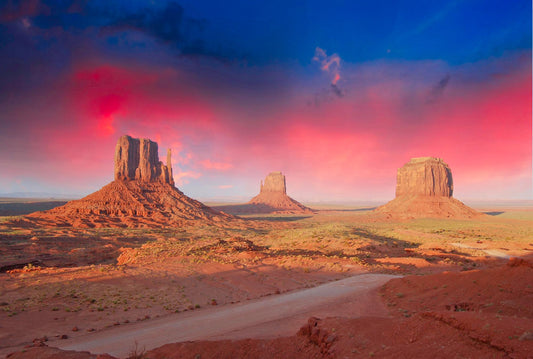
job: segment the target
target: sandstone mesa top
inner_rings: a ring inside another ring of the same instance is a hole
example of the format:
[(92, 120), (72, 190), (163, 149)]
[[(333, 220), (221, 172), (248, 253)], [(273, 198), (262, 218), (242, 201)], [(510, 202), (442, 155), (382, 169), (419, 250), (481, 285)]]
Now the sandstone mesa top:
[(166, 165), (159, 161), (158, 150), (158, 144), (148, 139), (139, 139), (124, 135), (118, 139), (115, 152), (114, 169), (115, 180), (125, 181), (132, 180), (137, 180), (143, 182), (159, 182), (174, 185), (174, 181), (172, 173), (171, 154), (171, 150), (167, 150), (167, 163)]
[(452, 174), (450, 168), (442, 159), (433, 157), (420, 157), (412, 159), (398, 170), (397, 177), (396, 197), (411, 195), (434, 196), (452, 197), (453, 193), (453, 183)]
[(286, 183), (285, 176), (280, 172), (270, 172), (265, 179), (264, 184), (261, 180), (260, 193), (275, 192), (286, 194)]

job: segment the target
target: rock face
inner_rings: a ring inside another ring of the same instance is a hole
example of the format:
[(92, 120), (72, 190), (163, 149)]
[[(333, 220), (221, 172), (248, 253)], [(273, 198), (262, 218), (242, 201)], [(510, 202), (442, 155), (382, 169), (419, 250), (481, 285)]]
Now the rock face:
[(165, 165), (159, 160), (157, 143), (147, 139), (139, 139), (133, 138), (127, 135), (120, 137), (117, 143), (115, 153), (115, 180), (127, 181), (130, 180), (138, 180), (144, 182), (159, 182), (174, 185), (171, 162), (171, 153), (169, 148), (167, 155), (167, 164)]
[(115, 153), (115, 180), (97, 191), (79, 200), (71, 201), (62, 206), (47, 211), (34, 213), (27, 216), (21, 221), (22, 225), (90, 227), (159, 227), (178, 226), (196, 223), (210, 223), (221, 225), (235, 217), (211, 208), (185, 195), (174, 186), (171, 163), (171, 151), (167, 151), (167, 165), (160, 162), (158, 156), (158, 144), (148, 139), (136, 139), (129, 136), (121, 136), (118, 141)]
[(421, 157), (412, 159), (397, 171), (396, 198), (375, 210), (376, 213), (383, 214), (390, 218), (421, 218), (425, 217), (444, 218), (471, 218), (483, 215), (452, 197), (453, 193), (453, 180), (450, 168), (442, 159), (431, 157)]
[(247, 212), (252, 213), (314, 213), (311, 209), (301, 204), (287, 195), (286, 192), (286, 183), (285, 176), (280, 172), (270, 172), (260, 186), (260, 194), (251, 199), (249, 203), (243, 207), (243, 213)]
[(265, 179), (264, 184), (262, 180), (261, 182), (260, 189), (260, 193), (270, 193), (272, 192), (277, 193), (281, 193), (286, 194), (286, 183), (285, 176), (280, 172), (270, 172)]
[(451, 171), (447, 164), (442, 159), (430, 157), (421, 157), (419, 158), (414, 158), (398, 170), (397, 177), (396, 196), (412, 195), (452, 197), (453, 191), (453, 183)]

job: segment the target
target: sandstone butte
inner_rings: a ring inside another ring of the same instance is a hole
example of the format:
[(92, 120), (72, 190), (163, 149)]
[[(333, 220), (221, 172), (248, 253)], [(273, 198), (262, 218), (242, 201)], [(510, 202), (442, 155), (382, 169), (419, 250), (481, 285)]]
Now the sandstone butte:
[(39, 225), (85, 227), (155, 227), (210, 222), (220, 224), (235, 217), (206, 206), (200, 202), (188, 197), (175, 187), (172, 174), (171, 153), (168, 149), (166, 164), (159, 161), (157, 143), (146, 139), (138, 139), (125, 135), (118, 139), (115, 151), (114, 168), (114, 180), (103, 188), (79, 200), (71, 201), (64, 205), (44, 212), (36, 212), (25, 217), (20, 221), (22, 225)]
[(286, 180), (284, 175), (280, 172), (270, 172), (260, 186), (260, 193), (248, 202), (250, 212), (261, 213), (289, 213), (293, 214), (300, 213), (314, 213), (311, 209), (301, 204), (287, 195), (286, 192)]
[(483, 215), (453, 198), (453, 182), (451, 169), (442, 159), (433, 157), (421, 157), (412, 159), (397, 171), (396, 198), (375, 210), (375, 212), (383, 214), (390, 218), (421, 218), (425, 217), (442, 218), (471, 218)]

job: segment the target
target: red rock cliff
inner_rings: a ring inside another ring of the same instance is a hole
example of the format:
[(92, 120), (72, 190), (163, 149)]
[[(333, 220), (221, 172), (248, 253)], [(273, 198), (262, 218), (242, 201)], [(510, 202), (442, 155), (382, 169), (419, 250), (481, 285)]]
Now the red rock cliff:
[(270, 172), (265, 179), (264, 183), (261, 181), (260, 193), (276, 192), (286, 194), (286, 183), (285, 176), (280, 172)]
[(139, 139), (133, 138), (127, 135), (120, 137), (117, 143), (115, 153), (114, 169), (115, 180), (125, 181), (132, 180), (137, 180), (143, 182), (159, 182), (174, 185), (171, 163), (171, 154), (169, 149), (167, 153), (167, 164), (165, 165), (159, 160), (157, 143), (146, 139)]
[(431, 157), (421, 157), (412, 159), (398, 170), (397, 177), (396, 197), (408, 195), (439, 196), (448, 197), (452, 197), (453, 193), (453, 183), (451, 171), (447, 164), (442, 159)]

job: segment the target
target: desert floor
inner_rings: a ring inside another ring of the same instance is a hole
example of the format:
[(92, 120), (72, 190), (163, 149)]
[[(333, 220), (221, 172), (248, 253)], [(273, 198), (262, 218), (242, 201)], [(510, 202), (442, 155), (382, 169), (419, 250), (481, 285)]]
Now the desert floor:
[[(310, 206), (318, 210), (314, 215), (249, 215), (237, 227), (201, 225), (156, 229), (84, 228), (16, 228), (5, 224), (12, 216), (0, 216), (0, 357), (29, 345), (43, 342), (55, 346), (117, 330), (164, 320), (179, 320), (206, 313), (217, 313), (231, 308), (367, 273), (403, 276), (367, 293), (373, 299), (362, 301), (331, 302), (339, 309), (333, 313), (301, 312), (308, 316), (321, 316), (318, 326), (337, 333), (331, 343), (299, 335), (289, 343), (309, 357), (337, 355), (358, 357), (398, 355), (394, 350), (403, 344), (381, 338), (389, 327), (392, 338), (401, 320), (406, 331), (395, 337), (422, 343), (421, 332), (441, 333), (445, 338), (466, 337), (457, 333), (471, 327), (484, 333), (475, 339), (461, 339), (461, 350), (446, 342), (441, 345), (467, 357), (522, 354), (533, 348), (532, 281), (530, 265), (506, 266), (510, 257), (531, 258), (533, 251), (533, 207), (530, 203), (501, 205), (486, 203), (476, 206), (488, 215), (473, 220), (423, 219), (387, 221), (374, 217), (369, 206)], [(241, 342), (218, 341), (179, 348), (193, 357), (204, 349), (207, 358), (219, 356), (217, 350), (240, 356), (228, 348)], [(287, 339), (280, 338), (277, 342), (243, 342), (239, 348), (250, 347), (251, 356), (266, 345), (272, 349)], [(249, 332), (251, 337), (272, 340), (289, 335), (280, 323), (276, 330), (262, 335)], [(382, 334), (366, 337), (349, 331), (355, 327)], [(168, 353), (149, 352), (150, 357), (171, 357)], [(135, 342), (123, 341), (123, 349), (131, 350)], [(273, 357), (282, 357), (269, 350), (259, 351)], [(359, 346), (345, 343), (360, 338)], [(18, 203), (17, 215), (25, 212)], [(495, 279), (486, 281), (483, 272)], [(508, 296), (496, 300), (495, 294)], [(292, 357), (285, 347), (284, 356)], [(305, 319), (297, 327), (305, 325)]]

